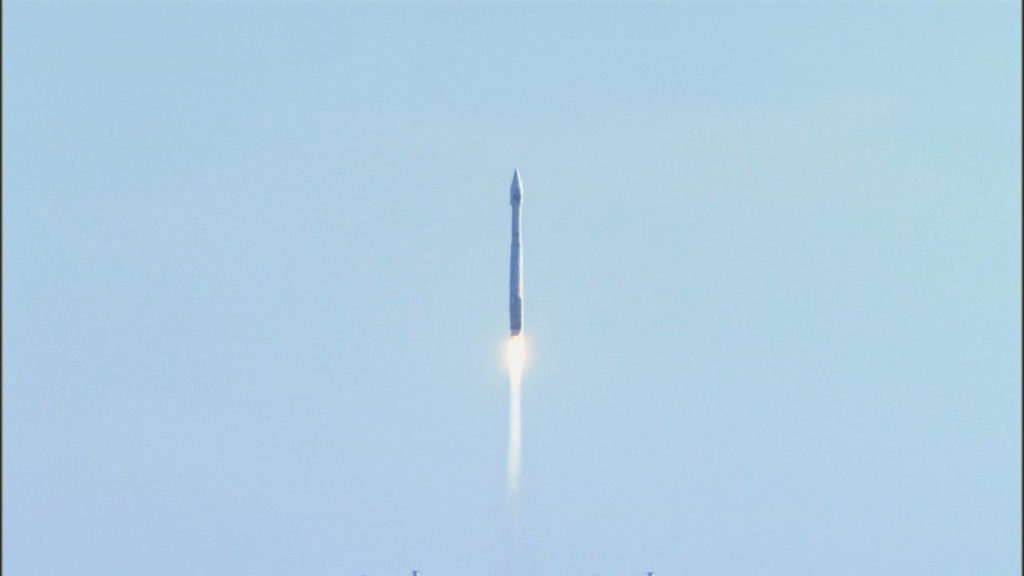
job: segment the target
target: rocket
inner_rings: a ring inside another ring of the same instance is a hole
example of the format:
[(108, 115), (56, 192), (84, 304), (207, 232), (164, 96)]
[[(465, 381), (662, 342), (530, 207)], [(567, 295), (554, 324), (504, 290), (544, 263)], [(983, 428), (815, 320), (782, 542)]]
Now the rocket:
[(523, 324), (523, 280), (522, 276), (523, 260), (521, 234), (521, 220), (522, 186), (518, 169), (514, 174), (510, 192), (510, 201), (512, 208), (512, 226), (510, 276), (510, 326), (511, 336), (518, 336), (522, 330)]

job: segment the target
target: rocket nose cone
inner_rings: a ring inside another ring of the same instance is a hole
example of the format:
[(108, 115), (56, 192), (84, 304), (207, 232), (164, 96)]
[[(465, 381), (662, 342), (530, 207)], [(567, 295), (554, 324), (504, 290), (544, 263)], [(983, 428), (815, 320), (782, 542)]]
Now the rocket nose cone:
[(517, 202), (521, 201), (522, 193), (522, 187), (519, 173), (517, 168), (514, 173), (513, 180), (511, 186), (511, 198), (512, 202)]

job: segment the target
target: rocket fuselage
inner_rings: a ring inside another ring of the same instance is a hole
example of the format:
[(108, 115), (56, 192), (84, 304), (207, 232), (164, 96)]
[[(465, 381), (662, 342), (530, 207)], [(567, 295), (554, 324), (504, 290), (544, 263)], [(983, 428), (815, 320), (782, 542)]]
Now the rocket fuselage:
[(510, 277), (510, 329), (512, 337), (521, 334), (523, 326), (523, 257), (521, 235), (521, 219), (522, 187), (518, 171), (515, 171), (510, 193), (510, 201), (512, 208), (512, 227)]

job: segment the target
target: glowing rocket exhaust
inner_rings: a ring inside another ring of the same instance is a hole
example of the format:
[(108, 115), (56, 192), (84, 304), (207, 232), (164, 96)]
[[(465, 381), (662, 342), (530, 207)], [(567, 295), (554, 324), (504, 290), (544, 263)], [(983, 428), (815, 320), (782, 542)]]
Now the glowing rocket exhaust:
[(512, 208), (512, 229), (510, 275), (510, 329), (511, 335), (507, 350), (507, 357), (510, 375), (510, 403), (508, 465), (508, 487), (513, 500), (518, 495), (521, 461), (521, 390), (522, 376), (525, 357), (525, 348), (522, 336), (523, 320), (523, 258), (521, 236), (521, 217), (522, 187), (518, 170), (515, 170), (510, 193), (510, 201)]
[(523, 340), (519, 335), (510, 339), (507, 352), (510, 372), (510, 401), (508, 461), (508, 488), (513, 499), (518, 495), (521, 463), (521, 387), (524, 357), (524, 349)]

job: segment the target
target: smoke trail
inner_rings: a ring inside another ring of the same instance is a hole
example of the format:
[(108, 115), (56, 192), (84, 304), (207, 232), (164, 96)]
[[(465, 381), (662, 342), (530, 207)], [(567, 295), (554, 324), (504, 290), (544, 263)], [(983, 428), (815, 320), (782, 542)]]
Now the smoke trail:
[(519, 491), (521, 463), (521, 389), (524, 359), (524, 345), (521, 337), (515, 336), (510, 339), (508, 346), (508, 358), (510, 378), (509, 433), (508, 460), (508, 475), (507, 479), (510, 496), (515, 503)]
[(518, 496), (521, 461), (521, 372), (517, 373), (512, 372), (510, 376), (510, 397), (508, 463), (508, 487), (514, 501)]

